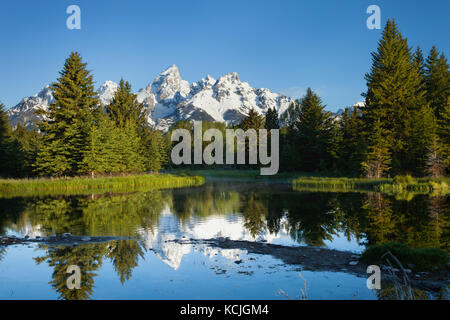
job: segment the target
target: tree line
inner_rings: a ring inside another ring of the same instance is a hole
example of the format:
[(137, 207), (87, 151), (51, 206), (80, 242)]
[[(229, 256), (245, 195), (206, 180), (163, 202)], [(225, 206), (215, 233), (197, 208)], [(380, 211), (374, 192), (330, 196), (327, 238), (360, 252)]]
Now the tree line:
[(126, 173), (157, 172), (167, 163), (166, 141), (161, 132), (148, 127), (144, 105), (137, 102), (136, 95), (131, 92), (131, 85), (122, 79), (110, 105), (102, 106), (97, 98), (98, 94), (94, 90), (93, 77), (87, 69), (87, 65), (77, 52), (73, 52), (66, 60), (58, 80), (50, 86), (55, 98), (47, 110), (41, 109), (37, 111), (45, 119), (37, 123), (37, 129), (29, 132), (20, 124), (12, 131), (3, 104), (0, 110), (0, 142), (1, 148), (0, 157), (1, 163), (0, 174), (8, 177), (53, 176), (100, 175)]
[[(252, 109), (240, 124), (228, 127), (246, 129), (280, 129), (280, 170), (289, 171), (318, 172), (373, 178), (403, 174), (437, 177), (448, 174), (450, 167), (450, 74), (447, 58), (433, 46), (425, 59), (420, 46), (413, 50), (400, 32), (395, 20), (388, 20), (384, 29), (376, 51), (372, 53), (372, 67), (365, 77), (367, 89), (364, 93), (365, 105), (349, 107), (338, 117), (327, 111), (320, 97), (309, 88), (304, 96), (291, 104), (286, 112), (279, 116), (277, 109), (269, 109), (264, 117)], [(93, 78), (78, 53), (72, 53), (66, 61), (58, 79), (52, 86), (55, 99), (48, 109), (39, 111), (45, 119), (37, 124), (38, 130), (29, 131), (19, 124), (15, 129), (11, 130), (3, 105), (0, 106), (0, 174), (4, 176), (53, 176), (96, 175), (125, 173), (154, 172), (171, 165), (169, 157), (173, 144), (170, 140), (171, 131), (182, 128), (194, 131), (190, 121), (178, 121), (165, 134), (148, 126), (144, 106), (138, 103), (129, 83), (122, 79), (111, 103), (101, 107), (93, 86)], [(227, 127), (224, 123), (203, 123), (203, 131), (213, 127), (224, 132)], [(256, 165), (240, 166), (235, 168), (252, 168)]]
[[(415, 51), (408, 46), (407, 39), (402, 36), (394, 20), (388, 20), (379, 42), (377, 51), (372, 53), (372, 67), (365, 77), (367, 84), (367, 91), (363, 93), (366, 105), (347, 108), (340, 117), (336, 117), (326, 110), (321, 98), (309, 88), (303, 98), (295, 101), (281, 117), (280, 166), (282, 170), (292, 170), (310, 172), (327, 172), (372, 178), (405, 174), (436, 177), (444, 175), (450, 170), (450, 76), (449, 67), (446, 57), (433, 46), (425, 60), (420, 46)], [(266, 117), (265, 129), (277, 128), (276, 118), (270, 111)], [(247, 119), (243, 122), (253, 123)]]

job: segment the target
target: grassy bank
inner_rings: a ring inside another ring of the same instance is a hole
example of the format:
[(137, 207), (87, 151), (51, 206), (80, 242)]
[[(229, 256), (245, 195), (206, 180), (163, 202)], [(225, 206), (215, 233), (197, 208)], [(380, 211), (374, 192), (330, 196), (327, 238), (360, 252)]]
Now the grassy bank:
[(443, 178), (435, 179), (423, 178), (415, 179), (409, 176), (399, 176), (401, 177), (377, 179), (349, 178), (332, 178), (310, 177), (300, 177), (292, 180), (293, 188), (298, 191), (310, 190), (339, 192), (354, 191), (376, 191), (384, 193), (390, 193), (394, 194), (407, 192), (429, 194), (446, 194), (450, 193), (450, 178)]
[(370, 246), (361, 254), (361, 260), (370, 263), (382, 263), (383, 261), (382, 257), (386, 252), (390, 251), (394, 256), (398, 258), (403, 265), (403, 267), (412, 269), (416, 271), (432, 271), (438, 269), (443, 270), (448, 268), (448, 263), (450, 262), (448, 254), (444, 250), (437, 248), (412, 248), (405, 244), (392, 242), (379, 245)]
[(258, 180), (276, 182), (292, 183), (294, 190), (300, 191), (309, 191), (338, 192), (359, 191), (363, 192), (372, 191), (396, 195), (403, 194), (425, 194), (444, 195), (450, 193), (450, 177), (445, 177), (433, 179), (427, 178), (414, 178), (410, 176), (397, 176), (393, 178), (370, 179), (362, 178), (332, 177), (330, 173), (281, 172), (272, 176), (261, 176), (259, 170), (208, 169), (190, 170), (180, 170), (172, 171), (177, 174), (188, 175), (196, 175), (203, 176), (209, 180), (217, 180), (250, 181)]
[(176, 188), (200, 185), (204, 183), (204, 177), (198, 176), (180, 176), (167, 174), (162, 175), (138, 175), (90, 178), (86, 177), (43, 179), (0, 179), (0, 197), (5, 198), (21, 196), (45, 195), (54, 194), (77, 194), (94, 193), (117, 192), (144, 191), (143, 190)]

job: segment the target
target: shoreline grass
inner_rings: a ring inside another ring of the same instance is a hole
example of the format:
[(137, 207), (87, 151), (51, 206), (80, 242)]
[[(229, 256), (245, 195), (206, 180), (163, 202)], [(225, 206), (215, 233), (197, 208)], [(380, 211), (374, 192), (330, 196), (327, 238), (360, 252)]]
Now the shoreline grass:
[(205, 178), (201, 176), (180, 176), (169, 174), (161, 174), (157, 175), (136, 175), (92, 178), (88, 177), (52, 178), (24, 179), (0, 179), (0, 198), (7, 198), (25, 196), (60, 194), (73, 194), (96, 193), (142, 191), (156, 189), (165, 189), (198, 186), (204, 183)]
[(390, 194), (396, 194), (408, 192), (420, 194), (439, 194), (444, 195), (450, 193), (450, 178), (436, 178), (438, 179), (423, 178), (415, 179), (407, 176), (405, 177), (386, 178), (376, 179), (354, 178), (332, 178), (310, 177), (300, 177), (293, 180), (292, 182), (294, 190), (301, 191), (328, 191), (337, 192), (360, 191), (373, 191)]
[(369, 246), (365, 249), (361, 256), (361, 260), (370, 263), (382, 263), (382, 255), (389, 251), (396, 257), (407, 267), (416, 271), (434, 271), (435, 269), (444, 270), (448, 269), (448, 264), (450, 260), (448, 253), (439, 248), (412, 248), (407, 245), (408, 244), (393, 242)]
[(401, 194), (422, 194), (445, 195), (450, 193), (450, 177), (432, 178), (414, 178), (408, 175), (391, 178), (370, 179), (366, 178), (354, 178), (334, 176), (330, 173), (281, 172), (273, 176), (261, 176), (258, 170), (211, 169), (197, 169), (193, 170), (178, 170), (172, 171), (178, 174), (189, 175), (200, 175), (211, 181), (224, 179), (235, 181), (254, 181), (256, 180), (291, 184), (294, 190), (299, 191), (338, 192), (368, 192), (373, 191), (388, 194), (398, 195)]

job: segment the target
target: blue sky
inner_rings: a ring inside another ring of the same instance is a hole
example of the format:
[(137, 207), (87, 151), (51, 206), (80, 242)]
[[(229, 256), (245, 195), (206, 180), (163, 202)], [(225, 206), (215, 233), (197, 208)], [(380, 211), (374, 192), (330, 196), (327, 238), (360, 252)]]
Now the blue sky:
[[(119, 81), (121, 76), (130, 81), (135, 91), (152, 82), (155, 76), (172, 64), (178, 65), (182, 78), (190, 82), (196, 81), (208, 74), (214, 77), (236, 71), (242, 81), (248, 81), (253, 87), (263, 87), (298, 98), (308, 86), (318, 92), (331, 111), (360, 100), (365, 87), (364, 75), (370, 68), (370, 52), (375, 50), (382, 30), (368, 30), (366, 8), (373, 3), (381, 7), (382, 26), (388, 17), (395, 17), (402, 32), (408, 39), (410, 46), (421, 45), (426, 54), (433, 44), (450, 56), (448, 17), (450, 5), (449, 0), (414, 1), (314, 0), (257, 0), (223, 1), (207, 0), (177, 1), (131, 0), (127, 1), (79, 0), (44, 0), (38, 1), (0, 0), (0, 100), (10, 107), (18, 103), (22, 97), (31, 95), (57, 78), (65, 59), (71, 51), (79, 51), (93, 73), (97, 86), (107, 80)], [(67, 30), (66, 25), (66, 9), (71, 3), (81, 7), (82, 30)]]

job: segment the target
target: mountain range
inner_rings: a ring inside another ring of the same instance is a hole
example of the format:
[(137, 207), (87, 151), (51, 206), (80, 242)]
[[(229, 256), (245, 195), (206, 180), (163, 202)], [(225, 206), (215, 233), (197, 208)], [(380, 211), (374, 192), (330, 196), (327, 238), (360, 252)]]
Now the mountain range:
[[(179, 120), (221, 121), (230, 124), (239, 123), (253, 107), (259, 114), (265, 114), (269, 108), (276, 108), (280, 116), (294, 100), (284, 95), (275, 93), (268, 89), (251, 87), (248, 82), (242, 82), (236, 72), (230, 73), (216, 79), (208, 75), (195, 83), (190, 83), (182, 79), (176, 65), (173, 65), (160, 74), (146, 87), (136, 92), (138, 102), (144, 104), (148, 123), (155, 128), (165, 131), (174, 123)], [(35, 95), (23, 98), (18, 104), (7, 111), (12, 127), (16, 126), (19, 122), (28, 127), (32, 127), (34, 122), (42, 118), (34, 112), (40, 108), (47, 109), (54, 99), (51, 88), (47, 86)], [(105, 81), (97, 91), (99, 100), (102, 105), (106, 105), (111, 102), (119, 85), (112, 81)]]

